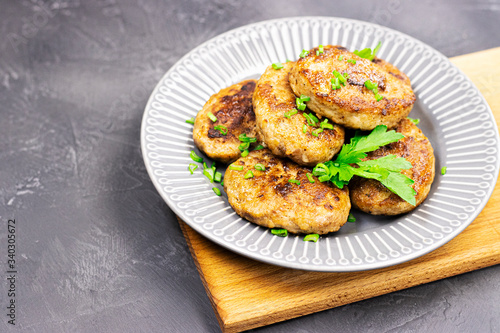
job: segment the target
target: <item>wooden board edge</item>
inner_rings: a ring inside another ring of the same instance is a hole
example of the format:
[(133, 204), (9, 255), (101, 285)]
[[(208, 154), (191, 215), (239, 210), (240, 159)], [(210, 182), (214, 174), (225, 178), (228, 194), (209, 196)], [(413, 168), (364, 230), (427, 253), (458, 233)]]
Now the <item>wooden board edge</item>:
[[(340, 301), (325, 302), (321, 300), (291, 309), (285, 309), (281, 311), (270, 314), (255, 317), (245, 320), (231, 320), (230, 315), (227, 322), (224, 323), (224, 333), (236, 333), (277, 323), (315, 313), (358, 302), (364, 300), (394, 292), (403, 290), (436, 281), (446, 278), (459, 275), (500, 264), (500, 257), (492, 256), (477, 261), (473, 267), (461, 266), (466, 269), (457, 270), (451, 273), (445, 268), (436, 272), (431, 279), (422, 280), (417, 283), (411, 283), (397, 287), (382, 289), (376, 293), (365, 292), (363, 297), (351, 298), (345, 298)], [(415, 281), (419, 279), (415, 277)]]

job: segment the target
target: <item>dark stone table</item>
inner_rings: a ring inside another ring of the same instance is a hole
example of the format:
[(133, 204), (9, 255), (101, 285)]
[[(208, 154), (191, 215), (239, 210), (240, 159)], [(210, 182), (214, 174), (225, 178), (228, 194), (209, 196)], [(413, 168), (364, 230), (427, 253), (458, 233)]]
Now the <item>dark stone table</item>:
[[(77, 0), (1, 0), (0, 6), (0, 247), (2, 280), (0, 294), (0, 331), (45, 332), (218, 332), (219, 326), (175, 217), (154, 189), (143, 164), (139, 141), (141, 117), (148, 97), (158, 80), (185, 53), (206, 40), (230, 29), (266, 19), (304, 15), (338, 16), (379, 23), (413, 36), (451, 57), (500, 45), (500, 1), (347, 1), (259, 1), (213, 0), (208, 1), (110, 0), (91, 1)], [(263, 332), (500, 332), (500, 267), (496, 266), (255, 330)], [(8, 296), (7, 236), (9, 219), (16, 221), (15, 297)], [(9, 299), (15, 299), (16, 326), (8, 325)]]

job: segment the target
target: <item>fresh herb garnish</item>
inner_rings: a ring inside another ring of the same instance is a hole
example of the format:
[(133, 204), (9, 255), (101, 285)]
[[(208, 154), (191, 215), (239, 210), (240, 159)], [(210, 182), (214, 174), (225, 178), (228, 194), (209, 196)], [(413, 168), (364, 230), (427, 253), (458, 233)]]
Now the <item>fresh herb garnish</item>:
[(302, 94), (301, 96), (296, 98), (296, 103), (298, 111), (299, 110), (304, 111), (306, 107), (306, 102), (310, 101), (310, 97)]
[(231, 164), (230, 166), (229, 164), (229, 169), (231, 170), (242, 171), (244, 168), (244, 166), (240, 165)]
[(281, 237), (286, 237), (288, 235), (288, 231), (285, 229), (271, 229), (271, 233), (274, 235)]
[(228, 130), (226, 126), (222, 125), (216, 125), (215, 124), (214, 129), (219, 131), (222, 135), (226, 135)]
[(313, 169), (313, 173), (321, 182), (330, 181), (340, 188), (348, 184), (354, 175), (364, 178), (374, 179), (379, 181), (391, 191), (412, 205), (416, 204), (415, 196), (416, 192), (411, 186), (415, 181), (400, 173), (402, 170), (412, 168), (411, 163), (402, 157), (398, 157), (394, 155), (385, 156), (378, 159), (363, 161), (363, 159), (367, 157), (366, 153), (398, 140), (404, 138), (404, 135), (393, 130), (387, 132), (387, 126), (383, 125), (378, 125), (369, 135), (364, 136), (358, 131), (348, 144), (344, 144), (340, 152), (334, 161), (329, 161), (317, 164)]
[(212, 122), (216, 122), (217, 120), (217, 118), (213, 113), (209, 112), (208, 111), (207, 115), (210, 119)]
[(317, 242), (319, 239), (319, 234), (310, 234), (306, 235), (303, 239), (303, 241), (308, 241)]
[(203, 158), (197, 155), (195, 151), (193, 149), (190, 153), (190, 156), (193, 161), (201, 163), (202, 161), (203, 163)]
[(381, 42), (379, 42), (375, 48), (374, 47), (373, 52), (370, 48), (366, 48), (360, 51), (356, 50), (353, 53), (362, 58), (367, 59), (371, 61), (373, 61), (373, 60), (381, 46)]
[(347, 220), (347, 222), (356, 222), (356, 219), (352, 213), (349, 213)]
[(406, 118), (411, 121), (416, 125), (418, 125), (420, 121), (421, 120), (417, 118), (415, 119), (408, 117)]
[(299, 56), (301, 58), (302, 58), (306, 57), (309, 53), (307, 50), (303, 49)]
[(195, 122), (195, 121), (194, 117), (192, 117), (188, 119), (184, 122), (191, 124), (194, 124)]
[(244, 176), (245, 179), (248, 179), (254, 177), (254, 175), (252, 171), (250, 170), (248, 170)]
[(198, 167), (199, 166), (193, 163), (191, 163), (188, 165), (188, 169), (190, 172), (190, 174), (193, 174), (194, 172)]
[(281, 63), (280, 62), (276, 63), (273, 63), (272, 65), (273, 69), (277, 70), (282, 68), (285, 66)]
[(311, 173), (306, 173), (306, 177), (307, 177), (310, 183), (315, 183), (315, 179), (314, 181), (313, 176)]
[(445, 166), (441, 168), (441, 175), (445, 175), (447, 171), (447, 167)]
[(254, 168), (257, 170), (261, 171), (265, 171), (265, 166), (262, 164), (258, 163), (254, 165)]
[(378, 86), (377, 84), (370, 81), (371, 80), (366, 80), (364, 83), (365, 87), (369, 90), (371, 90), (374, 94), (377, 101), (379, 101), (384, 98), (380, 95), (378, 93)]
[(295, 109), (292, 109), (284, 113), (284, 117), (290, 119), (291, 119), (291, 116), (297, 114), (298, 112), (298, 110), (294, 108)]

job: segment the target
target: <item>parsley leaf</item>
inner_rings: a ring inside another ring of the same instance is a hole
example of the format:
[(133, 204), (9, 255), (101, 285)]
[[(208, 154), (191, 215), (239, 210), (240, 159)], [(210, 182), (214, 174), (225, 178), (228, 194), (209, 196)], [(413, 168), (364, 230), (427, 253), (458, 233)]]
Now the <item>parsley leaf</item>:
[(343, 145), (342, 149), (334, 161), (328, 161), (324, 163), (319, 163), (313, 170), (313, 175), (317, 177), (321, 182), (330, 181), (338, 187), (343, 188), (355, 175), (364, 178), (378, 180), (391, 191), (409, 203), (415, 206), (415, 190), (411, 187), (414, 181), (405, 175), (400, 173), (403, 170), (412, 168), (411, 163), (404, 158), (393, 155), (389, 155), (376, 159), (363, 161), (367, 156), (367, 152), (375, 150), (383, 146), (404, 138), (404, 135), (393, 130), (387, 132), (387, 126), (383, 125), (379, 125), (369, 134), (364, 136), (358, 131), (348, 144)]
[(404, 138), (404, 135), (393, 130), (387, 132), (387, 126), (383, 125), (379, 125), (367, 136), (361, 136), (359, 132), (355, 134), (355, 145), (354, 149), (359, 152), (367, 152), (375, 150), (381, 147), (390, 143), (398, 141), (400, 139)]
[(372, 52), (372, 50), (370, 48), (366, 48), (360, 51), (356, 50), (353, 53), (357, 55), (362, 58), (369, 59), (367, 60), (373, 61), (374, 58), (381, 46), (381, 42), (379, 42)]
[(390, 172), (388, 177), (384, 179), (380, 179), (380, 182), (385, 186), (391, 191), (399, 196), (406, 201), (413, 205), (417, 204), (415, 199), (416, 191), (410, 186), (415, 182), (403, 174), (396, 172)]

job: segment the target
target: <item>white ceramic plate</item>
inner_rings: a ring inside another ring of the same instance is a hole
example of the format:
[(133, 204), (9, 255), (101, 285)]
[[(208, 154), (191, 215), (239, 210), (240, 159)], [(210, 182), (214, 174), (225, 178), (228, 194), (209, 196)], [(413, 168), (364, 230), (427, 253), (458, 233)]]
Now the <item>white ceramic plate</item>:
[[(489, 106), (471, 81), (443, 55), (420, 41), (396, 31), (370, 23), (346, 19), (325, 17), (304, 17), (273, 20), (245, 26), (222, 34), (197, 47), (182, 58), (163, 77), (153, 92), (146, 106), (141, 129), (141, 145), (146, 167), (157, 190), (173, 211), (194, 229), (211, 240), (242, 255), (271, 264), (306, 270), (337, 272), (365, 270), (385, 267), (414, 259), (443, 245), (464, 230), (482, 210), (493, 190), (499, 171), (499, 140), (497, 128)], [(195, 148), (192, 137), (192, 125), (185, 123), (186, 119), (194, 117), (211, 95), (223, 88), (248, 78), (258, 78), (271, 63), (297, 59), (302, 49), (309, 49), (320, 44), (340, 44), (351, 50), (373, 47), (382, 40), (378, 56), (394, 64), (410, 77), (418, 99), (409, 117), (421, 119), (419, 126), (430, 140), (435, 150), (436, 160), (436, 178), (428, 198), (413, 212), (395, 217), (379, 217), (353, 211), (358, 221), (344, 225), (340, 231), (321, 237), (317, 243), (302, 241), (303, 236), (276, 237), (269, 230), (251, 223), (239, 217), (229, 205), (225, 196), (216, 196), (212, 190), (213, 184), (197, 170), (193, 176), (188, 171), (191, 149), (204, 156)], [(442, 176), (440, 172), (442, 166), (447, 166), (447, 174)]]

